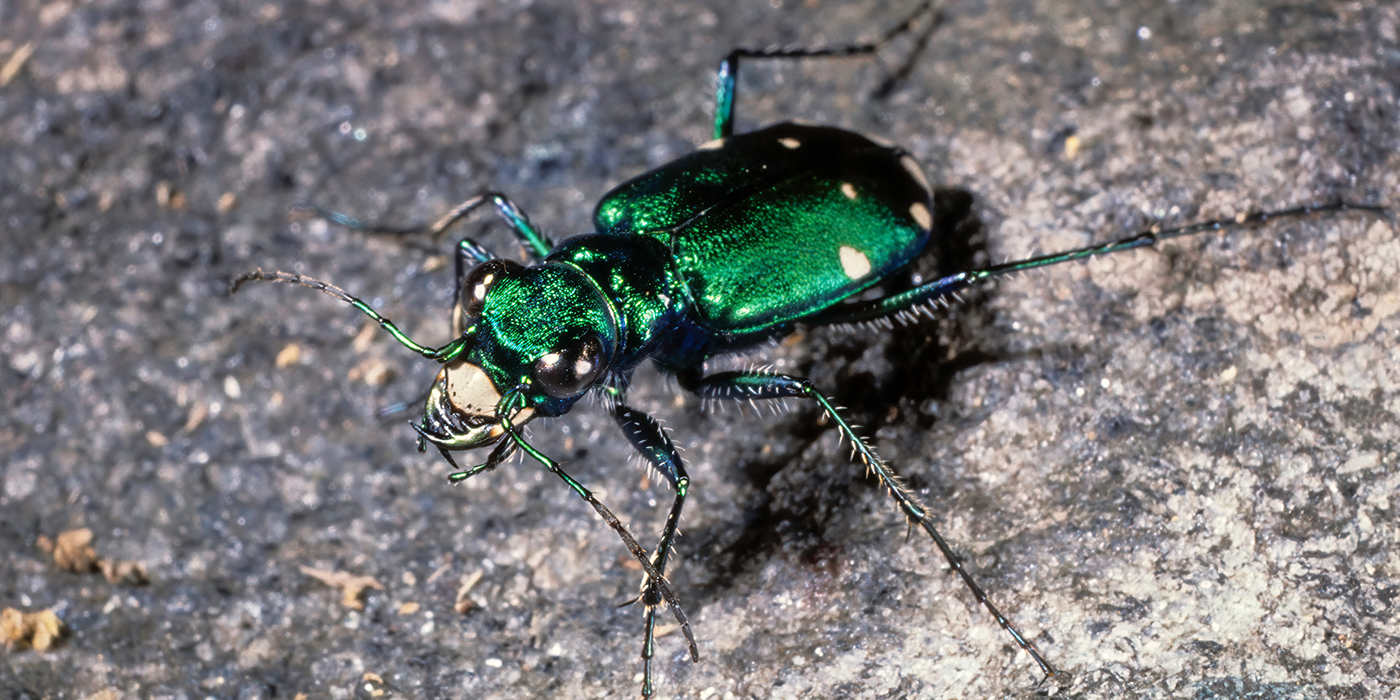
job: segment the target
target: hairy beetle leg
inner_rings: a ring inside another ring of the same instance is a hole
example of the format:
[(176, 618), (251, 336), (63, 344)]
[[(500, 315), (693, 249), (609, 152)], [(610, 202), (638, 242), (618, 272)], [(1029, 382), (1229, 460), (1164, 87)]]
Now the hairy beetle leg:
[(836, 424), (845, 438), (850, 441), (868, 470), (874, 474), (912, 524), (918, 524), (928, 533), (943, 556), (981, 605), (989, 611), (1000, 626), (1010, 634), (1020, 648), (1026, 651), (1038, 665), (1047, 678), (1060, 674), (1042, 656), (1035, 647), (997, 608), (965, 568), (962, 561), (932, 524), (927, 509), (891, 468), (874, 451), (830, 401), (806, 379), (774, 373), (746, 371), (733, 371), (702, 377), (681, 377), (681, 385), (703, 398), (749, 400), (793, 398), (813, 399)]
[[(619, 403), (614, 408), (614, 417), (623, 433), (637, 452), (669, 482), (676, 494), (660, 540), (651, 559), (658, 573), (664, 575), (678, 527), (679, 520), (689, 488), (690, 481), (682, 462), (672, 442), (658, 423), (648, 415)], [(649, 577), (643, 584), (639, 599), (644, 605), (644, 640), (641, 655), (643, 663), (643, 677), (642, 698), (652, 696), (652, 661), (654, 653), (656, 607), (663, 601), (655, 579)]]
[(666, 602), (684, 635), (693, 661), (699, 661), (698, 648), (686, 616), (677, 598), (666, 582), (662, 574), (652, 562), (645, 550), (639, 545), (621, 521), (587, 488), (563, 471), (558, 463), (529, 444), (510, 423), (508, 418), (503, 417), (503, 426), (508, 437), (530, 456), (568, 484), (571, 489), (593, 507), (606, 523), (614, 529), (632, 554), (641, 564), (652, 586), (658, 588), (662, 600)]
[(1136, 248), (1153, 247), (1161, 241), (1201, 233), (1239, 228), (1283, 218), (1300, 218), (1320, 213), (1354, 211), (1383, 216), (1388, 214), (1384, 207), (1336, 201), (1325, 205), (1306, 205), (1271, 211), (1258, 210), (1231, 218), (1211, 220), (1168, 229), (1154, 226), (1135, 235), (1092, 246), (990, 266), (984, 269), (961, 272), (894, 294), (866, 301), (837, 304), (805, 321), (814, 325), (834, 325), (869, 322), (892, 317), (902, 320), (903, 314), (954, 295), (959, 291), (1002, 275)]

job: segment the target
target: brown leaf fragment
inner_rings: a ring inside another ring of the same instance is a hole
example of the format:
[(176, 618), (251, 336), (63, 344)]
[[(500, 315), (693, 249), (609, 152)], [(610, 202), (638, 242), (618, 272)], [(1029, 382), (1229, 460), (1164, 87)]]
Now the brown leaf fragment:
[(149, 580), (145, 566), (139, 562), (102, 559), (99, 563), (100, 569), (110, 583), (127, 586), (136, 586), (145, 585)]
[(365, 672), (361, 678), (358, 696), (370, 698), (380, 698), (388, 695), (389, 690), (385, 681), (380, 675), (372, 672)]
[(33, 41), (23, 45), (11, 55), (0, 69), (0, 88), (8, 85), (19, 73), (34, 53), (36, 45)]
[(284, 368), (299, 363), (302, 355), (302, 351), (299, 344), (292, 342), (284, 346), (278, 353), (275, 360), (275, 366), (278, 368)]
[(14, 608), (4, 608), (0, 613), (0, 635), (9, 647), (13, 647), (16, 643), (28, 638), (30, 635), (22, 612)]
[(5, 608), (0, 614), (0, 637), (9, 649), (30, 647), (38, 651), (44, 651), (53, 647), (63, 636), (65, 629), (63, 623), (50, 608), (34, 613), (25, 613), (14, 608)]
[(58, 535), (53, 553), (55, 564), (63, 569), (77, 573), (88, 573), (98, 570), (98, 558), (95, 550), (91, 545), (93, 534), (89, 528), (81, 528), (64, 532)]
[(477, 570), (463, 576), (457, 593), (454, 610), (460, 614), (464, 614), (480, 606), (470, 595), (471, 591), (482, 578), (485, 573), (481, 570)]
[(341, 589), (343, 594), (342, 604), (356, 610), (361, 610), (365, 609), (364, 596), (367, 589), (385, 590), (381, 583), (372, 577), (355, 575), (344, 572), (324, 570), (302, 565), (300, 569), (302, 573), (318, 580), (327, 585)]
[(92, 544), (95, 535), (88, 527), (62, 532), (54, 542), (43, 536), (38, 537), (38, 546), (43, 550), (52, 554), (56, 565), (62, 569), (78, 573), (102, 572), (110, 583), (128, 586), (138, 586), (148, 583), (148, 574), (144, 564), (138, 562), (99, 558)]

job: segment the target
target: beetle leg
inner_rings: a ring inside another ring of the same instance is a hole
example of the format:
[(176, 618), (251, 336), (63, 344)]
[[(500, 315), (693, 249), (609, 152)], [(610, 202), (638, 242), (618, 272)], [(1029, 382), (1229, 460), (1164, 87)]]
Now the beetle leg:
[[(537, 230), (524, 213), (504, 194), (492, 191), (486, 191), (467, 199), (454, 207), (434, 223), (427, 226), (397, 227), (365, 222), (341, 213), (311, 204), (298, 205), (299, 209), (308, 210), (323, 218), (351, 229), (372, 233), (403, 236), (421, 234), (426, 234), (436, 240), (447, 230), (479, 207), (489, 202), (495, 206), (497, 215), (506, 222), (525, 246), (532, 259), (544, 258), (553, 247), (552, 242)], [(465, 237), (458, 245), (458, 258), (467, 257), (478, 263), (497, 257), (488, 250)]]
[[(717, 75), (717, 97), (714, 138), (724, 138), (733, 135), (735, 90), (740, 59), (790, 59), (863, 56), (876, 53), (897, 37), (909, 31), (920, 16), (932, 12), (932, 0), (925, 0), (913, 13), (874, 42), (826, 47), (773, 47), (762, 49), (734, 49), (721, 62)], [(934, 14), (934, 18), (919, 38), (915, 48), (903, 66), (876, 90), (877, 97), (885, 97), (897, 81), (907, 76), (932, 33), (942, 21), (941, 14)]]
[[(477, 474), (495, 469), (499, 464), (512, 456), (518, 447), (513, 441), (503, 440), (489, 453), (487, 460), (466, 470), (462, 470), (451, 456), (448, 450), (439, 445), (438, 448), (440, 453), (453, 468), (453, 472), (448, 474), (448, 482), (454, 484), (460, 483)], [(420, 431), (420, 443), (425, 441), (421, 436), (422, 427), (415, 423), (409, 423), (415, 430)]]
[(869, 472), (873, 472), (911, 523), (921, 526), (929, 535), (952, 569), (957, 573), (976, 599), (1032, 658), (1048, 678), (1058, 673), (1041, 655), (1034, 646), (995, 606), (965, 568), (960, 558), (933, 526), (927, 509), (891, 468), (855, 430), (828, 398), (814, 388), (810, 380), (781, 374), (752, 371), (732, 371), (702, 377), (680, 375), (682, 385), (703, 398), (749, 400), (791, 398), (806, 398), (816, 401), (849, 441)]
[(1382, 216), (1387, 215), (1387, 210), (1380, 206), (1353, 204), (1338, 201), (1321, 205), (1308, 205), (1273, 211), (1254, 211), (1231, 218), (1205, 221), (1169, 229), (1154, 226), (1134, 235), (1097, 245), (995, 265), (979, 270), (960, 272), (899, 293), (871, 300), (835, 305), (803, 321), (815, 325), (843, 324), (869, 322), (891, 317), (903, 321), (911, 319), (915, 313), (931, 304), (946, 303), (946, 298), (961, 290), (1005, 274), (1144, 247), (1152, 247), (1160, 241), (1206, 232), (1213, 232), (1259, 224), (1278, 218), (1299, 218), (1322, 212), (1356, 210)]
[[(657, 572), (664, 576), (678, 526), (679, 520), (690, 483), (682, 462), (672, 442), (658, 423), (648, 415), (619, 403), (614, 408), (614, 416), (624, 434), (633, 446), (672, 486), (676, 495), (660, 541), (651, 558)], [(654, 653), (655, 610), (663, 599), (653, 579), (648, 578), (643, 584), (640, 600), (644, 606), (644, 641), (641, 656), (643, 663), (643, 677), (642, 698), (652, 696), (651, 664)]]
[(686, 616), (680, 605), (679, 601), (645, 551), (636, 541), (624, 525), (592, 492), (561, 469), (558, 463), (528, 443), (505, 415), (501, 419), (507, 436), (531, 457), (568, 484), (571, 489), (593, 507), (606, 523), (614, 529), (632, 554), (641, 564), (650, 582), (659, 592), (660, 598), (666, 602), (684, 635), (693, 661), (699, 661), (698, 649)]

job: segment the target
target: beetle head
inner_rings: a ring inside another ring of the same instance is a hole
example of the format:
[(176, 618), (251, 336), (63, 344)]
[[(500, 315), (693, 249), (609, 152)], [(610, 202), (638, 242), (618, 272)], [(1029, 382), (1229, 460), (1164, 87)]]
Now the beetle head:
[(588, 276), (570, 263), (554, 262), (527, 268), (508, 260), (496, 259), (478, 265), (463, 278), (453, 322), (460, 327), (460, 348), (439, 372), (427, 400), (423, 421), (416, 427), (423, 439), (447, 450), (464, 450), (493, 444), (505, 435), (504, 417), (517, 427), (538, 415), (555, 416), (565, 413), (586, 391), (600, 381), (611, 366), (617, 344), (617, 325), (612, 304)]

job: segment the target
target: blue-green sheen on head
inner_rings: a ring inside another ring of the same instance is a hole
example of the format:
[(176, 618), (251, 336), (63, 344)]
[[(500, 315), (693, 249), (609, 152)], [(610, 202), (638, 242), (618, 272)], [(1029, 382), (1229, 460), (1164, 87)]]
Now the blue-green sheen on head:
[(444, 449), (469, 449), (493, 443), (505, 433), (501, 420), (503, 397), (523, 398), (523, 408), (511, 414), (511, 424), (519, 426), (536, 415), (561, 415), (601, 377), (611, 363), (617, 343), (617, 326), (612, 306), (593, 280), (569, 262), (554, 262), (529, 269), (508, 261), (494, 260), (481, 265), (466, 276), (459, 303), (464, 342), (469, 349), (442, 369), (428, 400), (420, 434)]
[(593, 334), (602, 340), (604, 355), (610, 357), (616, 343), (616, 328), (611, 305), (592, 280), (571, 264), (556, 262), (536, 267), (519, 269), (497, 281), (487, 293), (483, 309), (477, 321), (476, 348), (490, 357), (481, 357), (493, 367), (487, 370), (499, 381), (514, 384), (522, 379), (533, 379), (530, 370), (540, 358), (585, 335)]

